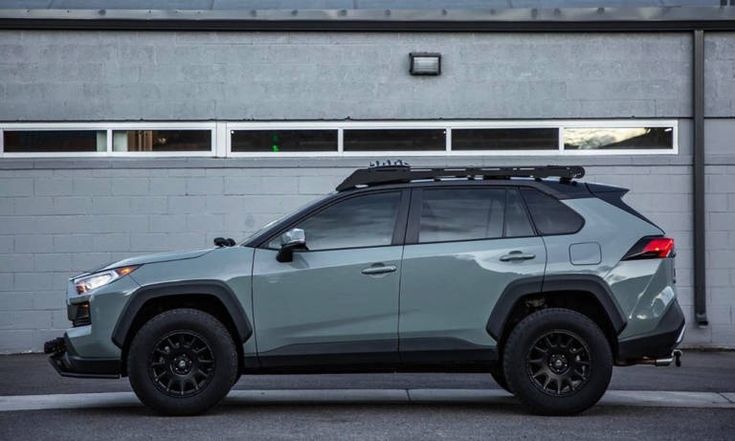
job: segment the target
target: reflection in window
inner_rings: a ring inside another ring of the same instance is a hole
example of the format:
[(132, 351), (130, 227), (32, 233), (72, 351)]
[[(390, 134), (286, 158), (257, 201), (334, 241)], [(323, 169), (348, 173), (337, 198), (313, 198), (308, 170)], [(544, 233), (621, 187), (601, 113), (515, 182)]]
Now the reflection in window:
[(325, 209), (310, 217), (295, 227), (304, 229), (308, 249), (313, 251), (331, 249), (382, 246), (391, 245), (400, 199), (400, 192), (390, 192), (354, 197), (338, 203)]
[(346, 129), (344, 133), (344, 151), (348, 152), (353, 151), (440, 151), (446, 149), (446, 130), (442, 129), (392, 129), (358, 130)]
[(241, 130), (231, 131), (231, 148), (233, 152), (321, 152), (336, 152), (338, 141), (337, 130)]
[(505, 226), (504, 237), (520, 237), (533, 236), (534, 232), (527, 214), (525, 207), (524, 207), (518, 190), (514, 189), (507, 191)]
[(29, 131), (3, 130), (4, 152), (29, 153), (62, 152), (105, 152), (107, 132), (90, 130), (37, 130)]
[(504, 215), (506, 191), (502, 189), (438, 189), (423, 191), (419, 233), (419, 243), (499, 238), (503, 236)]
[(118, 152), (160, 152), (195, 151), (211, 151), (211, 130), (126, 130), (126, 131), (113, 131), (113, 151)]
[(578, 231), (583, 226), (584, 222), (583, 218), (564, 204), (555, 198), (534, 189), (528, 188), (522, 188), (521, 192), (539, 234), (544, 235), (572, 234)]
[(652, 127), (647, 128), (564, 128), (564, 149), (569, 150), (593, 150), (634, 149), (673, 149), (673, 127)]
[(452, 150), (558, 150), (558, 128), (492, 128), (490, 129), (452, 129)]

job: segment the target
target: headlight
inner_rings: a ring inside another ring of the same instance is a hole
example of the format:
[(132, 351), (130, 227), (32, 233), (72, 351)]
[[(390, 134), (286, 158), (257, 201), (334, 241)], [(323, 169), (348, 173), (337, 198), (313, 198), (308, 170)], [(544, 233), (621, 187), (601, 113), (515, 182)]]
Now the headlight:
[(108, 284), (119, 278), (129, 274), (140, 266), (126, 266), (92, 274), (81, 277), (74, 280), (75, 287), (78, 294), (84, 294), (90, 291)]

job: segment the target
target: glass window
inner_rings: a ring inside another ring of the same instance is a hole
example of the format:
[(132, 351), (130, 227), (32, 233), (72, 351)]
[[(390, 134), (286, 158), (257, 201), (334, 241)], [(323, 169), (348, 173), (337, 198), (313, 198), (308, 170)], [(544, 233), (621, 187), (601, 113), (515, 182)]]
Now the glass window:
[(518, 190), (513, 189), (507, 191), (505, 226), (505, 232), (504, 237), (522, 237), (533, 236), (534, 232)]
[(160, 152), (195, 151), (211, 151), (211, 130), (125, 130), (125, 131), (113, 131), (113, 151), (118, 152)]
[(90, 130), (36, 130), (30, 131), (22, 130), (3, 130), (4, 152), (31, 153), (64, 152), (106, 152), (107, 132)]
[(329, 152), (337, 152), (338, 139), (337, 130), (236, 130), (231, 132), (231, 148), (233, 152), (318, 152), (322, 151)]
[(669, 127), (639, 128), (564, 128), (564, 149), (569, 150), (595, 150), (636, 149), (673, 149), (673, 128)]
[(558, 128), (494, 128), (492, 129), (452, 129), (452, 150), (558, 150)]
[(538, 232), (543, 235), (570, 234), (577, 232), (583, 225), (583, 218), (571, 209), (558, 200), (539, 191), (534, 189), (524, 188), (521, 192), (526, 203), (534, 223)]
[(420, 243), (449, 241), (459, 241), (496, 238), (502, 237), (503, 233), (505, 198), (505, 189), (428, 189), (423, 192), (418, 239)]
[[(389, 192), (353, 197), (329, 207), (311, 216), (295, 226), (304, 230), (308, 249), (312, 251), (347, 248), (383, 246), (391, 245), (400, 201), (400, 192)], [(277, 245), (272, 242), (268, 247), (273, 248), (280, 248), (280, 240)]]
[(442, 129), (381, 129), (379, 130), (344, 130), (343, 150), (347, 152), (354, 151), (442, 151), (446, 149), (446, 131)]

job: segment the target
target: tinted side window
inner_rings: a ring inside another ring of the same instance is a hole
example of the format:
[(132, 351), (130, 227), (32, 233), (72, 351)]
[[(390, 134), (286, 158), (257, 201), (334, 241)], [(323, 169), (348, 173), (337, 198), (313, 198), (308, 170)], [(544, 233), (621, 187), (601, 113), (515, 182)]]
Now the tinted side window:
[(312, 251), (345, 248), (383, 246), (391, 244), (400, 201), (400, 192), (390, 192), (354, 197), (331, 206), (311, 216), (294, 227), (304, 229), (308, 249)]
[(543, 235), (566, 234), (571, 234), (577, 232), (583, 225), (583, 218), (575, 212), (556, 199), (541, 192), (535, 189), (523, 188), (521, 192), (525, 200), (534, 223), (539, 233)]
[(423, 191), (419, 230), (419, 243), (499, 238), (503, 236), (503, 229), (505, 205), (505, 189), (428, 189)]
[(506, 207), (505, 230), (504, 237), (525, 237), (534, 235), (534, 231), (531, 224), (519, 193), (515, 188), (507, 191)]

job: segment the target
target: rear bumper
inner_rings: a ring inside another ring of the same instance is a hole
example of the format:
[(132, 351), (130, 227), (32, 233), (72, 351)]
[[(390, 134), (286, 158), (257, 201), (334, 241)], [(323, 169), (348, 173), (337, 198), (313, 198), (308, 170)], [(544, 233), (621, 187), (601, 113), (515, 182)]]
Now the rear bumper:
[(671, 358), (673, 350), (680, 344), (684, 336), (685, 324), (684, 316), (678, 302), (674, 301), (662, 317), (654, 330), (646, 334), (619, 341), (616, 362), (621, 365), (643, 363), (652, 360)]
[(49, 362), (60, 375), (66, 377), (89, 378), (120, 378), (120, 359), (88, 358), (78, 356), (65, 333), (63, 337), (49, 341), (44, 344), (44, 352), (52, 355), (49, 358)]

